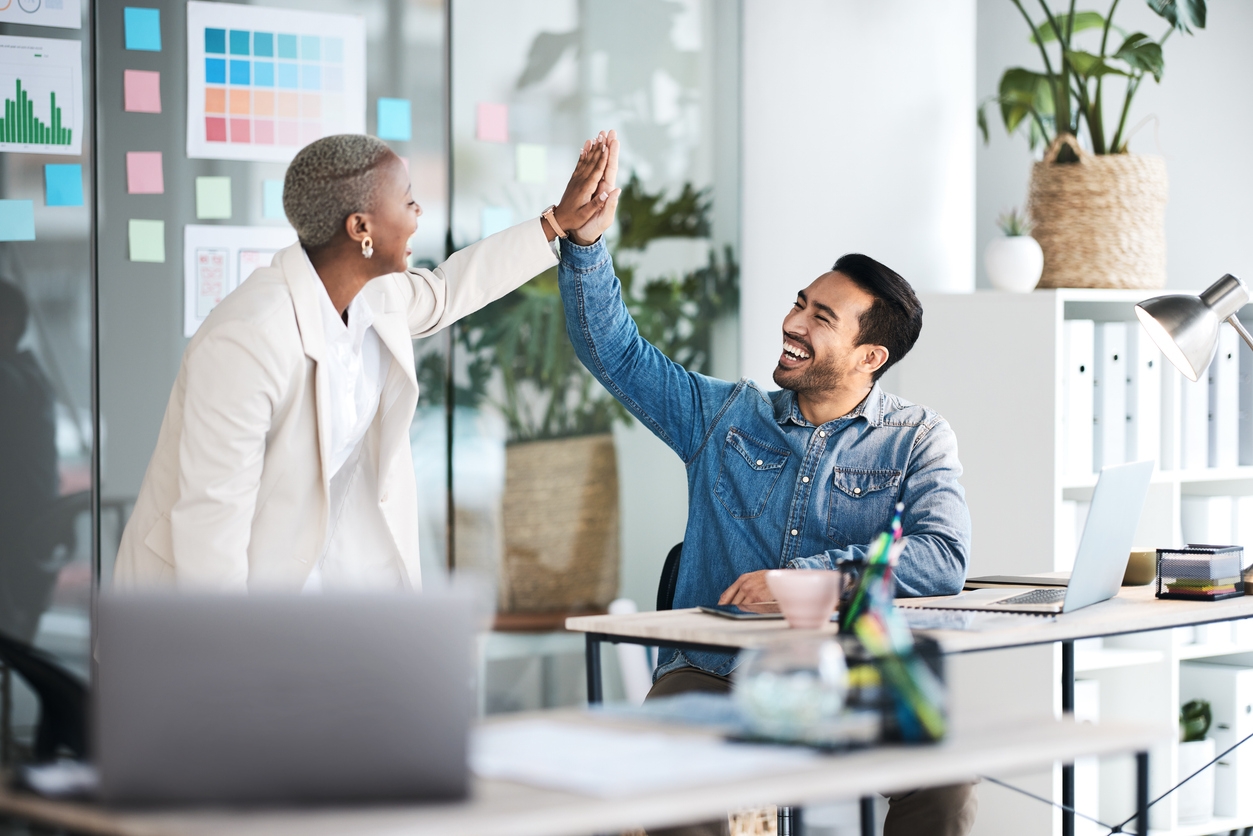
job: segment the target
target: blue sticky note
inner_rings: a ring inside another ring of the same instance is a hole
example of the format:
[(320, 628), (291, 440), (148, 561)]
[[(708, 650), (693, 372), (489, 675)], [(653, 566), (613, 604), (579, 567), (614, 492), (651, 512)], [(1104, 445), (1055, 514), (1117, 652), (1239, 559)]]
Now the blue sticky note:
[(80, 164), (45, 164), (45, 185), (46, 189), (45, 202), (46, 206), (84, 206), (82, 179), (82, 169)]
[(246, 56), (250, 54), (250, 32), (246, 30), (230, 30), (230, 53), (233, 55), (242, 55)]
[(320, 49), (321, 40), (320, 36), (303, 35), (300, 40), (300, 56), (302, 60), (309, 60), (316, 61), (321, 60)]
[(260, 57), (274, 57), (274, 36), (272, 33), (256, 32), (253, 35), (253, 55)]
[(254, 78), (253, 85), (260, 87), (273, 87), (275, 84), (275, 72), (273, 62), (257, 61), (253, 63)]
[(280, 63), (278, 66), (278, 87), (288, 89), (294, 89), (298, 87), (298, 65), (289, 63)]
[(514, 224), (511, 210), (506, 207), (487, 206), (482, 209), (481, 216), (481, 237), (483, 238), (508, 228)]
[(377, 136), (382, 139), (409, 141), (411, 137), (411, 105), (409, 99), (379, 98), (377, 102)]
[(263, 180), (263, 217), (269, 219), (285, 219), (285, 214), (282, 203), (283, 185), (283, 180), (267, 180)]
[(0, 241), (16, 241), (35, 240), (35, 233), (33, 207), (33, 200), (0, 200)]
[(204, 30), (205, 38), (205, 52), (215, 54), (225, 54), (226, 50), (226, 29), (207, 28)]
[(225, 84), (226, 80), (226, 60), (217, 58), (205, 58), (205, 79), (206, 83), (215, 84)]
[(298, 41), (297, 36), (288, 34), (279, 34), (277, 37), (278, 49), (278, 58), (295, 59), (298, 57), (297, 50)]
[(334, 37), (328, 37), (323, 39), (323, 60), (333, 63), (339, 63), (343, 61), (343, 39)]
[(320, 65), (314, 64), (305, 64), (301, 63), (301, 88), (307, 90), (321, 90), (321, 69)]
[(233, 85), (250, 85), (251, 73), (250, 71), (251, 62), (244, 60), (230, 60), (230, 83)]
[(125, 48), (129, 50), (152, 51), (161, 52), (160, 10), (156, 8), (124, 7)]

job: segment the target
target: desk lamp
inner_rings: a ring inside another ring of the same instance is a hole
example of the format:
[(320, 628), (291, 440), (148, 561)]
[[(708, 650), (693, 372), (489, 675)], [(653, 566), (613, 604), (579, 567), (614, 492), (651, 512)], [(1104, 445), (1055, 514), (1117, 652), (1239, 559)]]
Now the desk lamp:
[(1237, 313), (1250, 299), (1250, 293), (1243, 281), (1228, 273), (1199, 295), (1168, 295), (1151, 298), (1135, 306), (1137, 317), (1161, 352), (1191, 381), (1197, 382), (1215, 356), (1220, 325), (1224, 319), (1237, 331), (1246, 344), (1253, 348), (1253, 337), (1238, 320)]

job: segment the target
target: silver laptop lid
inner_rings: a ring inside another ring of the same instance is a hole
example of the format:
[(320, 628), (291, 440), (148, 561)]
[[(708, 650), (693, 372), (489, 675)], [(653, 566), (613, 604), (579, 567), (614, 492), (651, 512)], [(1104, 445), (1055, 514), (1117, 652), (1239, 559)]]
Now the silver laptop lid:
[(93, 690), (94, 755), (100, 771), (102, 798), (118, 802), (279, 802), (462, 797), (466, 792), (468, 727), (474, 710), (472, 603), (467, 595), (340, 595), (336, 596), (102, 596), (98, 611), (97, 645), (98, 671)]
[(1118, 593), (1134, 541), (1135, 534), (1147, 495), (1155, 463), (1149, 460), (1102, 468), (1093, 495), (1081, 541), (1077, 551), (1062, 611), (1069, 612), (1110, 598)]

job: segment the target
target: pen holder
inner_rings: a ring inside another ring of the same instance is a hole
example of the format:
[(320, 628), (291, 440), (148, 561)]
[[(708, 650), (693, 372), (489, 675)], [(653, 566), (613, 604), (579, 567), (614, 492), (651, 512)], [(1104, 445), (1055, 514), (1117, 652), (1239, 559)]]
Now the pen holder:
[(844, 648), (849, 682), (846, 704), (849, 709), (876, 709), (881, 715), (880, 740), (887, 742), (934, 742), (941, 738), (929, 735), (916, 721), (914, 713), (905, 702), (902, 693), (894, 686), (901, 669), (916, 665), (924, 666), (926, 673), (921, 679), (929, 679), (938, 690), (926, 695), (947, 726), (947, 712), (943, 656), (937, 641), (915, 634), (915, 646), (910, 653), (875, 658), (852, 634), (840, 634), (835, 637)]
[(1238, 546), (1205, 545), (1191, 544), (1181, 549), (1157, 549), (1156, 598), (1213, 601), (1244, 595), (1245, 586), (1242, 574), (1243, 548)]

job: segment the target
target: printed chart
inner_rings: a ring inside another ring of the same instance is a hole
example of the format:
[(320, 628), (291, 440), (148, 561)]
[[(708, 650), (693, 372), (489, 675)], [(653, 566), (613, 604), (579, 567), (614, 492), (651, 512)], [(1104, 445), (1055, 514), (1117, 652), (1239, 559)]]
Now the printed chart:
[(0, 23), (13, 23), (62, 28), (80, 29), (82, 17), (80, 0), (0, 0)]
[(255, 227), (208, 225), (187, 225), (184, 229), (184, 335), (190, 338), (213, 309), (257, 268), (269, 266), (276, 252), (296, 242), (295, 231), (288, 227)]
[(83, 118), (81, 59), (81, 41), (71, 40), (0, 36), (0, 102), (4, 103), (0, 117), (0, 150), (46, 154), (81, 155), (82, 142), (80, 126)]
[(365, 31), (362, 17), (194, 1), (188, 3), (188, 157), (198, 158), (288, 162), (300, 148), (320, 137), (340, 133), (366, 132)]

